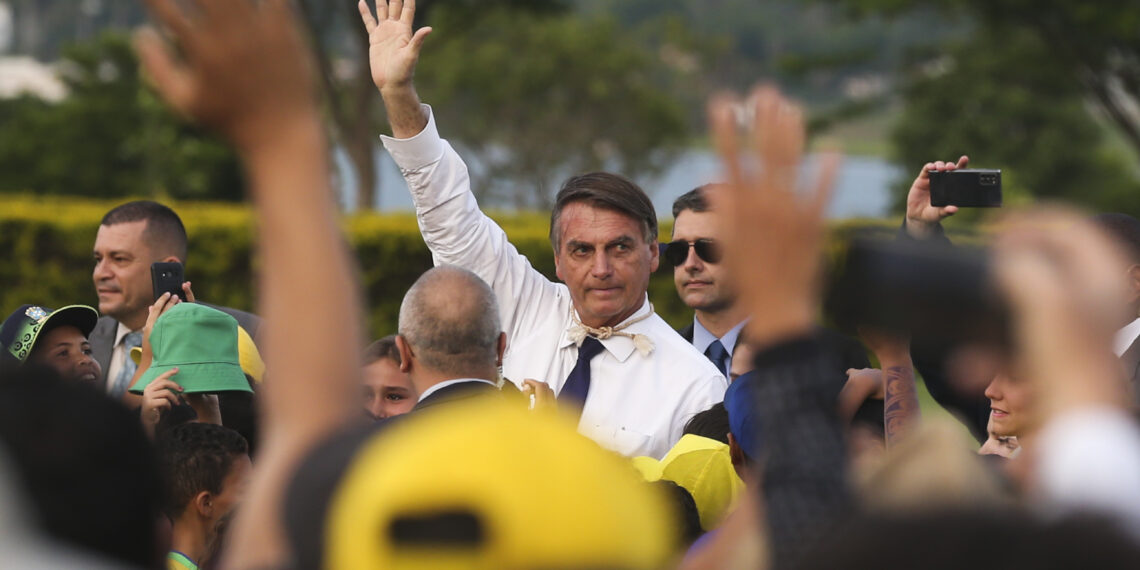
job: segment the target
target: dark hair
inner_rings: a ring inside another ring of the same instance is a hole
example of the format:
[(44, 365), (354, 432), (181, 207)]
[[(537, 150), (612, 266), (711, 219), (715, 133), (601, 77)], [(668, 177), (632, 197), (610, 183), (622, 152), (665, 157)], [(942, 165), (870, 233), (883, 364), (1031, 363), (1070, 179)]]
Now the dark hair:
[(172, 519), (176, 519), (197, 494), (203, 491), (219, 494), (236, 457), (247, 453), (248, 447), (245, 439), (235, 431), (219, 425), (192, 422), (174, 426), (159, 436), (156, 442), (159, 467), (166, 487), (165, 512)]
[(1092, 221), (1103, 230), (1110, 234), (1126, 251), (1129, 261), (1133, 263), (1140, 263), (1140, 221), (1134, 217), (1123, 213), (1104, 213), (1093, 216)]
[(685, 425), (683, 429), (683, 434), (693, 434), (722, 442), (728, 444), (728, 434), (731, 430), (727, 411), (723, 402), (718, 402), (708, 409), (694, 415)]
[(144, 233), (145, 240), (153, 246), (158, 244), (162, 253), (172, 255), (186, 264), (188, 238), (186, 230), (179, 216), (171, 208), (153, 201), (141, 200), (126, 203), (112, 209), (102, 218), (101, 225), (106, 226), (139, 221), (147, 221)]
[(364, 364), (368, 365), (384, 359), (388, 359), (398, 365), (402, 364), (395, 340), (397, 335), (388, 335), (377, 340), (367, 346), (364, 351)]
[(643, 190), (634, 182), (620, 175), (603, 172), (595, 172), (572, 177), (565, 181), (557, 195), (551, 215), (550, 228), (550, 241), (556, 253), (560, 250), (561, 230), (559, 224), (562, 210), (569, 204), (577, 202), (584, 202), (593, 207), (617, 212), (627, 216), (642, 224), (643, 238), (650, 243), (656, 241), (658, 233), (657, 219), (652, 202)]
[(159, 567), (164, 554), (158, 545), (159, 485), (152, 449), (136, 414), (93, 387), (63, 380), (52, 368), (32, 363), (25, 366), (0, 367), (0, 441), (22, 483), (24, 495), (46, 534), (62, 542), (94, 552), (135, 567)]
[(709, 211), (709, 205), (708, 201), (704, 194), (704, 190), (710, 185), (706, 184), (698, 187), (683, 194), (674, 201), (672, 207), (672, 214), (674, 219), (682, 212), (688, 210), (699, 213)]
[(699, 509), (691, 493), (684, 487), (672, 481), (663, 479), (650, 483), (659, 487), (667, 497), (675, 515), (678, 526), (678, 533), (685, 549), (692, 545), (704, 532), (701, 523)]

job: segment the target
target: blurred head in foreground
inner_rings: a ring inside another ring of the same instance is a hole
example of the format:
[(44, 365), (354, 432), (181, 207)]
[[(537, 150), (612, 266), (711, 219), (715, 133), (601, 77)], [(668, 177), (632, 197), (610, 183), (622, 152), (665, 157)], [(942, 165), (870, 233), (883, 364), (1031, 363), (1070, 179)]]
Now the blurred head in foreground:
[[(608, 453), (576, 432), (573, 423), (555, 414), (533, 414), (507, 402), (484, 399), (415, 414), (359, 440), (344, 465), (303, 465), (289, 495), (294, 505), (286, 507), (286, 522), (299, 564), (335, 568), (656, 568), (668, 563), (680, 537), (675, 517), (661, 490), (646, 483), (624, 458)], [(328, 501), (309, 502), (310, 510), (291, 498), (302, 494), (329, 496)], [(320, 468), (323, 476), (303, 476), (306, 469)], [(302, 478), (309, 488), (296, 488)]]

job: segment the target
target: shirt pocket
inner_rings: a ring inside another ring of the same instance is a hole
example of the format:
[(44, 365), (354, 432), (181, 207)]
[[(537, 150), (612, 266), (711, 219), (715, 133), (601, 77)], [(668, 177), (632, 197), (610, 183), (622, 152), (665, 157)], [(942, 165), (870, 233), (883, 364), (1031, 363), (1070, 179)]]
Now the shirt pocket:
[(608, 427), (604, 428), (599, 426), (598, 430), (603, 432), (603, 438), (597, 440), (603, 447), (629, 457), (644, 455), (651, 455), (651, 436), (623, 427)]

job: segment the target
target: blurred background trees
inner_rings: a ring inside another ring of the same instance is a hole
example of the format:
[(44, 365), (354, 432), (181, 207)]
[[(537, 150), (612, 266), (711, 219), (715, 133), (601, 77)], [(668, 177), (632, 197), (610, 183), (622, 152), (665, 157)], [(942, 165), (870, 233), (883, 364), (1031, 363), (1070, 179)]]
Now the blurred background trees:
[[(642, 179), (665, 171), (686, 153), (704, 152), (704, 100), (717, 89), (743, 89), (762, 78), (776, 82), (809, 105), (814, 133), (839, 139), (848, 151), (900, 166), (899, 193), (924, 161), (969, 153), (977, 166), (1005, 169), (1012, 196), (1067, 198), (1097, 209), (1140, 212), (1140, 4), (1132, 0), (1103, 0), (1094, 4), (1051, 0), (781, 0), (419, 0), (418, 25), (433, 25), (417, 79), (447, 135), (470, 161), (477, 194), (490, 205), (544, 209), (561, 179), (573, 172), (606, 167)], [(235, 200), (242, 195), (240, 174), (231, 151), (161, 108), (139, 75), (126, 33), (146, 19), (137, 0), (0, 0), (12, 17), (7, 47), (0, 37), (0, 51), (48, 63), (67, 93), (61, 99), (0, 93), (0, 192)], [(349, 210), (377, 205), (379, 134), (386, 129), (382, 107), (368, 75), (365, 38), (352, 0), (299, 0), (299, 4), (318, 53), (329, 133), (344, 166), (334, 172), (350, 190)]]

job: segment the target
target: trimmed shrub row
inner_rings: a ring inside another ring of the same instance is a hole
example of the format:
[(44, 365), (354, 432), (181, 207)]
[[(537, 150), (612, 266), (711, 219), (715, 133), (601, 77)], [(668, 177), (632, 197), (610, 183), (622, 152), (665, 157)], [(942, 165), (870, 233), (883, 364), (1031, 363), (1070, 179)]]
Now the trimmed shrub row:
[[(92, 247), (100, 219), (111, 208), (124, 201), (105, 201), (66, 197), (6, 196), (0, 196), (0, 310), (5, 316), (24, 302), (56, 307), (74, 303), (97, 304), (90, 273), (93, 267)], [(181, 202), (168, 204), (181, 215), (191, 239), (186, 272), (200, 300), (250, 311), (256, 306), (254, 279), (256, 263), (252, 253), (254, 231), (252, 214), (247, 206), (216, 203)], [(345, 216), (342, 226), (357, 256), (372, 337), (395, 332), (399, 305), (405, 290), (433, 263), (412, 214), (363, 213)], [(555, 279), (553, 257), (547, 235), (549, 215), (536, 213), (493, 215), (518, 249), (548, 278)], [(691, 313), (675, 295), (671, 270), (664, 261), (650, 283), (650, 297), (659, 313), (674, 326), (682, 326), (691, 319)], [(838, 255), (848, 237), (855, 231), (893, 232), (898, 221), (850, 221), (833, 225), (828, 254)], [(662, 240), (666, 241), (672, 224), (662, 225)], [(317, 301), (321, 292), (314, 292)]]

